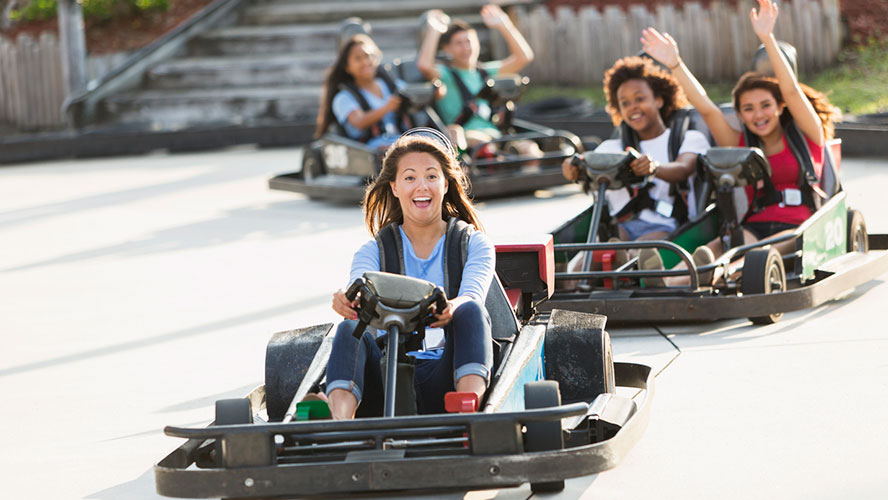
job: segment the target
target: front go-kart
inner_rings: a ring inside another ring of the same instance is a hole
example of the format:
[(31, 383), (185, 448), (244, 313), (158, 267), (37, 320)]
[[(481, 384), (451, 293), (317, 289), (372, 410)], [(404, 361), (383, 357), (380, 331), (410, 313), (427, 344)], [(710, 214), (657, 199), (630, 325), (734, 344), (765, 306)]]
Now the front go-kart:
[[(810, 218), (792, 232), (745, 244), (740, 223), (742, 214), (735, 202), (737, 190), (748, 185), (761, 186), (769, 182), (770, 164), (757, 148), (711, 148), (702, 158), (706, 180), (700, 196), (715, 201), (674, 232), (667, 240), (601, 243), (614, 234), (603, 194), (608, 188), (624, 187), (614, 172), (625, 171), (631, 159), (628, 155), (603, 155), (586, 152), (584, 160), (585, 171), (600, 200), (554, 231), (556, 253), (563, 272), (556, 273), (557, 292), (542, 307), (605, 314), (612, 321), (685, 321), (748, 318), (759, 325), (778, 321), (783, 313), (814, 307), (843, 295), (848, 291), (888, 271), (888, 235), (868, 234), (862, 214), (847, 207), (845, 193), (834, 178), (834, 192)], [(616, 261), (617, 251), (657, 248), (667, 269), (661, 270), (639, 269), (637, 256), (621, 263)], [(720, 238), (726, 252), (710, 264), (697, 266), (689, 253), (716, 238)], [(684, 275), (684, 285), (651, 286), (652, 280)], [(584, 252), (583, 265), (579, 272), (567, 270), (567, 262), (579, 252)], [(773, 246), (794, 240), (794, 251), (781, 255)], [(832, 158), (840, 158), (840, 142), (831, 141)]]
[(386, 330), (379, 343), (386, 345), (385, 374), (384, 416), (333, 422), (325, 403), (312, 395), (323, 390), (332, 343), (331, 323), (275, 334), (267, 346), (265, 385), (251, 392), (246, 398), (217, 401), (215, 422), (207, 428), (166, 427), (165, 434), (188, 440), (154, 466), (157, 491), (164, 496), (195, 498), (261, 498), (407, 490), (474, 489), (508, 487), (530, 482), (533, 491), (557, 491), (564, 487), (564, 479), (599, 472), (615, 466), (640, 437), (647, 424), (653, 392), (653, 374), (648, 366), (613, 362), (604, 316), (562, 311), (539, 314), (536, 307), (552, 294), (554, 248), (551, 237), (539, 243), (498, 246), (497, 273), (485, 305), (492, 319), (494, 363), (491, 385), (481, 404), (454, 392), (444, 399), (451, 414), (411, 415), (409, 350), (429, 318), (431, 304), (441, 307), (442, 293), (428, 282), (382, 273), (368, 273), (348, 291), (359, 299), (359, 329)]

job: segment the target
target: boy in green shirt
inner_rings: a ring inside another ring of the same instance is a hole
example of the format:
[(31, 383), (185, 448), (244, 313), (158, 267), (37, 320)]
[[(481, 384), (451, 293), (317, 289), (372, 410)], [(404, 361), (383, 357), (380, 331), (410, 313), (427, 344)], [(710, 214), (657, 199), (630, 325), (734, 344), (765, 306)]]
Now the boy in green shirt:
[[(446, 94), (437, 101), (437, 108), (456, 143), (462, 150), (501, 137), (499, 129), (491, 120), (491, 110), (488, 102), (476, 97), (486, 78), (500, 74), (516, 74), (533, 60), (533, 53), (529, 45), (500, 7), (490, 4), (481, 9), (482, 20), (488, 28), (497, 30), (504, 37), (511, 54), (504, 60), (478, 64), (480, 45), (477, 32), (465, 22), (457, 20), (451, 23), (449, 17), (440, 10), (430, 10), (427, 15), (427, 31), (417, 59), (417, 66), (428, 80), (440, 79), (447, 89)], [(515, 145), (521, 154), (532, 154), (539, 149), (533, 141), (517, 141)], [(436, 63), (435, 58), (439, 44), (451, 61), (447, 64)], [(467, 102), (463, 95), (472, 96)]]

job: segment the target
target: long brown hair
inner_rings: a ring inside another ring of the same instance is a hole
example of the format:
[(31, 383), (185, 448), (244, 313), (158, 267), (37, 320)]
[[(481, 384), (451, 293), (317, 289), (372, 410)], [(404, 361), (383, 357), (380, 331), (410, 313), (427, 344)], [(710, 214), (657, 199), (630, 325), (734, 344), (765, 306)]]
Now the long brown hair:
[[(772, 77), (753, 72), (746, 72), (740, 79), (732, 91), (733, 106), (739, 115), (740, 109), (740, 98), (743, 93), (755, 89), (761, 89), (770, 92), (774, 97), (778, 105), (785, 103), (777, 79)], [(838, 108), (832, 105), (824, 94), (804, 84), (798, 83), (801, 89), (820, 118), (825, 140), (833, 139), (834, 135), (834, 123), (841, 118), (841, 113)], [(785, 108), (781, 116), (780, 122), (784, 129), (792, 118), (788, 108)]]
[(332, 102), (339, 90), (340, 85), (344, 83), (354, 83), (354, 78), (346, 70), (349, 55), (353, 47), (360, 44), (370, 47), (381, 60), (381, 52), (371, 38), (364, 34), (357, 34), (350, 37), (340, 49), (335, 62), (329, 69), (322, 90), (321, 103), (317, 117), (317, 126), (315, 136), (319, 137), (325, 133), (332, 123), (336, 123), (336, 118), (333, 112)]
[(617, 92), (620, 86), (627, 81), (637, 79), (646, 81), (652, 90), (655, 97), (660, 97), (663, 101), (663, 105), (660, 109), (660, 115), (664, 122), (667, 122), (673, 112), (688, 105), (688, 101), (679, 83), (672, 74), (656, 65), (653, 61), (644, 57), (632, 56), (622, 58), (616, 61), (613, 66), (606, 71), (603, 82), (604, 91), (607, 101), (606, 110), (610, 115), (614, 126), (619, 125), (622, 121), (618, 103)]
[(483, 227), (470, 199), (466, 193), (469, 188), (469, 182), (456, 158), (435, 141), (425, 137), (412, 135), (400, 137), (386, 152), (380, 173), (366, 189), (363, 202), (363, 208), (366, 226), (371, 234), (375, 235), (381, 228), (390, 223), (403, 224), (403, 213), (398, 199), (394, 196), (390, 184), (396, 179), (399, 163), (405, 155), (416, 152), (429, 154), (438, 162), (449, 186), (442, 203), (442, 219), (446, 220), (450, 217), (456, 217), (472, 225), (477, 229), (483, 231)]

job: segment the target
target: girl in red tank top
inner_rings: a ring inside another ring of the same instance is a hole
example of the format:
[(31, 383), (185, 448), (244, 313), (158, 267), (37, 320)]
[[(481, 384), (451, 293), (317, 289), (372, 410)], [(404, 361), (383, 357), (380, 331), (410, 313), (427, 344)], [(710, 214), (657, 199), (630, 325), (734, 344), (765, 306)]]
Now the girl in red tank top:
[[(754, 31), (763, 44), (774, 71), (774, 77), (753, 73), (743, 75), (732, 92), (734, 107), (744, 128), (758, 137), (762, 149), (771, 164), (773, 181), (777, 190), (799, 189), (799, 166), (786, 142), (786, 128), (791, 120), (807, 141), (817, 173), (822, 168), (824, 143), (833, 135), (832, 119), (839, 115), (822, 94), (800, 83), (780, 49), (773, 33), (778, 15), (778, 5), (770, 0), (758, 0), (758, 9), (750, 10), (750, 21)], [(710, 99), (702, 87), (680, 58), (678, 48), (673, 38), (652, 28), (643, 30), (642, 43), (645, 51), (670, 69), (679, 81), (690, 101), (702, 115), (718, 145), (725, 148), (743, 145), (742, 133), (732, 127), (728, 119)], [(748, 217), (744, 230), (744, 243), (751, 243), (763, 238), (791, 230), (811, 215), (810, 209), (803, 204), (772, 204)], [(710, 259), (722, 253), (721, 241), (716, 238), (705, 247)], [(794, 241), (789, 241), (774, 246), (783, 252), (794, 250)]]

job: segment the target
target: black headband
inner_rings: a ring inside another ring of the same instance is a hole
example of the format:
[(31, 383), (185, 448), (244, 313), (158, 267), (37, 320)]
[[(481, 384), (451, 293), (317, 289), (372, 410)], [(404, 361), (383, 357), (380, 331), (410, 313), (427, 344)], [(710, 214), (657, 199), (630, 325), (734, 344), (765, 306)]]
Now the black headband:
[(416, 127), (404, 132), (400, 137), (422, 137), (430, 139), (442, 146), (445, 152), (455, 159), (459, 159), (456, 150), (447, 136), (441, 132), (435, 129), (427, 127)]

